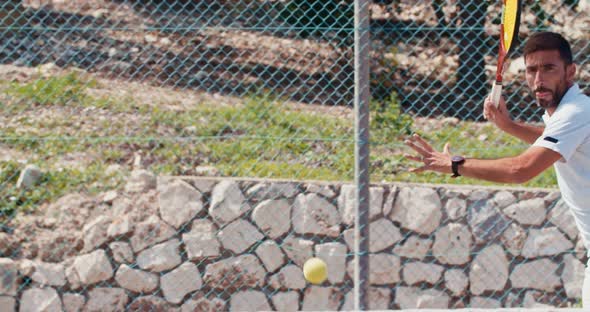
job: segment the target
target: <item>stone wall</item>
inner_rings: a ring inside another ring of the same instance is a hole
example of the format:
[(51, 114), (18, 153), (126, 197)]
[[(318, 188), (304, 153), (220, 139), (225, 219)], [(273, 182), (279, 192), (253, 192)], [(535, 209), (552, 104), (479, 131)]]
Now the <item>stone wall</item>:
[[(110, 311), (158, 309), (162, 311), (347, 310), (353, 307), (352, 289), (354, 189), (352, 185), (306, 182), (236, 180), (209, 178), (157, 178), (148, 171), (135, 171), (124, 189), (111, 191), (95, 197), (71, 194), (42, 209), (38, 214), (20, 217), (12, 224), (14, 231), (0, 234), (0, 305), (3, 311)], [(371, 309), (427, 308), (567, 306), (576, 302), (580, 296), (586, 255), (572, 217), (556, 191), (546, 190), (475, 188), (429, 185), (389, 184), (371, 186), (370, 219)], [(313, 256), (323, 258), (328, 264), (328, 280), (319, 286), (306, 284), (301, 269), (304, 261)]]

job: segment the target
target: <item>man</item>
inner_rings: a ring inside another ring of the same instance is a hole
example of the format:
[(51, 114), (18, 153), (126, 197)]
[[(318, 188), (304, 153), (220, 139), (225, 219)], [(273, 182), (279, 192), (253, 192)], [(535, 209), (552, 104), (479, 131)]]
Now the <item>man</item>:
[[(576, 66), (573, 61), (570, 45), (561, 35), (549, 31), (533, 34), (527, 41), (523, 49), (526, 68), (526, 81), (532, 91), (538, 105), (545, 109), (543, 119), (546, 127), (538, 127), (517, 122), (511, 120), (503, 98), (497, 109), (488, 97), (484, 104), (484, 116), (504, 131), (530, 144), (529, 148), (520, 155), (497, 159), (477, 159), (451, 155), (448, 143), (444, 146), (443, 152), (438, 152), (416, 134), (404, 142), (420, 155), (418, 156), (405, 155), (409, 159), (424, 163), (421, 167), (410, 169), (411, 172), (434, 171), (504, 183), (524, 183), (554, 165), (562, 198), (571, 210), (587, 250), (590, 250), (590, 169), (590, 98), (583, 94), (575, 82)], [(590, 270), (587, 266), (583, 289), (583, 306), (590, 308)]]

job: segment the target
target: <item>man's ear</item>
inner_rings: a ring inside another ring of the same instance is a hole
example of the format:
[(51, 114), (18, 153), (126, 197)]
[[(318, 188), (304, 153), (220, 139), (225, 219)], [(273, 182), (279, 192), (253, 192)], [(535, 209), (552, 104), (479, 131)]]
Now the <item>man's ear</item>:
[(568, 84), (568, 85), (572, 85), (574, 82), (577, 69), (575, 64), (573, 63), (571, 64), (566, 66), (566, 77)]

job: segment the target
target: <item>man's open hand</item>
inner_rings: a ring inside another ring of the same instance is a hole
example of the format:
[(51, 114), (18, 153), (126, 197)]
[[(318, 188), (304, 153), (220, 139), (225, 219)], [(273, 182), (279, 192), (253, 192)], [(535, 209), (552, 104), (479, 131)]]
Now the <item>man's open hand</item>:
[(444, 173), (452, 173), (451, 166), (451, 157), (449, 143), (446, 143), (442, 153), (435, 150), (431, 145), (418, 135), (414, 134), (403, 142), (419, 154), (416, 156), (407, 154), (403, 156), (411, 160), (422, 163), (422, 166), (410, 169), (410, 172), (434, 171)]

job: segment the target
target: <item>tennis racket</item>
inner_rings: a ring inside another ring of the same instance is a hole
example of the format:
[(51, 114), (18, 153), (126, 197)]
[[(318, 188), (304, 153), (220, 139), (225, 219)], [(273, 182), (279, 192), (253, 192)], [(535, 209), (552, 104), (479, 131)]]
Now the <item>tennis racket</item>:
[(494, 85), (493, 83), (491, 94), (493, 103), (498, 107), (503, 85), (502, 84), (504, 65), (509, 54), (516, 44), (518, 36), (518, 32), (520, 21), (520, 15), (522, 6), (521, 4), (521, 0), (503, 0), (501, 23), (498, 60), (496, 72), (496, 79)]

